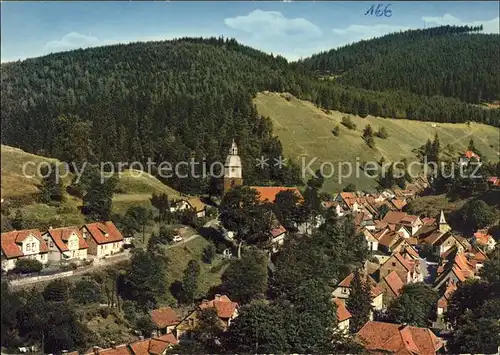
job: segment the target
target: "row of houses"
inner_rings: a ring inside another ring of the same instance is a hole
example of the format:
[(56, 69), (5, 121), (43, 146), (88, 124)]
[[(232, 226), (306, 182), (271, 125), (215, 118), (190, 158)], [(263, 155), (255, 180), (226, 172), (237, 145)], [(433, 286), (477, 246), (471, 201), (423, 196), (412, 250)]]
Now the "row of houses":
[(118, 253), (122, 250), (124, 243), (124, 237), (112, 221), (85, 224), (80, 227), (73, 226), (49, 229), (42, 233), (39, 229), (17, 230), (1, 234), (1, 263), (3, 271), (8, 271), (15, 268), (18, 259), (32, 259), (37, 260), (43, 264), (71, 261), (87, 260), (89, 258), (101, 258)]

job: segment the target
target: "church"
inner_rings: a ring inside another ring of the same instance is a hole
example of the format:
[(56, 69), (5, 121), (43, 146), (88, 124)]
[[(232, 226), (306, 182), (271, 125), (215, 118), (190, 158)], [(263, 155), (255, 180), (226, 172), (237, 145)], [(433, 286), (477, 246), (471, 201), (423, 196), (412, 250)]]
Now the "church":
[[(224, 194), (233, 188), (241, 186), (244, 186), (244, 183), (242, 171), (242, 164), (240, 156), (238, 154), (238, 148), (234, 139), (233, 140), (228, 155), (226, 158), (224, 166), (224, 191), (223, 189)], [(249, 186), (250, 188), (255, 189), (258, 193), (258, 197), (261, 203), (269, 202), (270, 203), (274, 203), (277, 194), (282, 191), (291, 190), (298, 196), (300, 201), (304, 201), (301, 192), (295, 187), (269, 186)], [(284, 244), (284, 239), (288, 231), (275, 219), (275, 222), (270, 231), (270, 235), (272, 247), (272, 251), (276, 252), (278, 246)]]

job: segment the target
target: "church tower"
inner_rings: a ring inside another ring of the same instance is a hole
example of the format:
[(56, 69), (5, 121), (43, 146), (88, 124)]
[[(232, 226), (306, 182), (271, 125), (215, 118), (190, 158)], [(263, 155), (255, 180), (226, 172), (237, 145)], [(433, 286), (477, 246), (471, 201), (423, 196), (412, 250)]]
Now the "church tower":
[(242, 172), (242, 167), (241, 160), (238, 154), (238, 148), (233, 138), (232, 144), (225, 162), (224, 167), (224, 193), (234, 187), (243, 185)]
[(441, 233), (445, 233), (451, 230), (451, 228), (446, 221), (445, 217), (444, 216), (443, 210), (441, 210), (439, 221), (439, 230)]

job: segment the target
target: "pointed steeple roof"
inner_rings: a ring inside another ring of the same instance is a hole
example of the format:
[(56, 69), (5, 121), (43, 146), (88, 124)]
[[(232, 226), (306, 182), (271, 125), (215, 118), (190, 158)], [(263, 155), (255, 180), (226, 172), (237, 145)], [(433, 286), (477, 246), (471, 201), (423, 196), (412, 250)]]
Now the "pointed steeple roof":
[(231, 147), (229, 151), (229, 154), (232, 155), (238, 155), (238, 149), (236, 144), (234, 138), (233, 138)]
[(441, 210), (439, 221), (439, 224), (447, 224), (444, 214), (443, 210)]

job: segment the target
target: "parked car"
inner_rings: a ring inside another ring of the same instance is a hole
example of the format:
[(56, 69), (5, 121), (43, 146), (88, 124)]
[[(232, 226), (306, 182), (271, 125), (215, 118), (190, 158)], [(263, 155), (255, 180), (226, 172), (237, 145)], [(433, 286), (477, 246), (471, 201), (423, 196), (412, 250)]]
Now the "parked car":
[(183, 240), (183, 238), (179, 235), (178, 235), (174, 237), (173, 240), (175, 242), (179, 242)]

